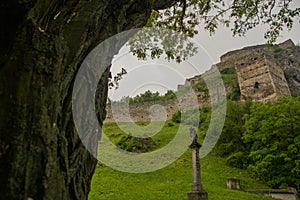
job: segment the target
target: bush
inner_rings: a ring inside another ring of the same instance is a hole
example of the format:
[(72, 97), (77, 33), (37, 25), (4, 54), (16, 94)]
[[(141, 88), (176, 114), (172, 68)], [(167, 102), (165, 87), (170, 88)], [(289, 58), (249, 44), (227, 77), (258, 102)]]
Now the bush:
[(235, 74), (236, 72), (235, 68), (233, 67), (225, 67), (227, 68), (223, 68), (220, 72), (222, 74)]
[(228, 102), (227, 100), (227, 110), (225, 122), (222, 133), (219, 139), (215, 148), (215, 151), (217, 155), (224, 157), (229, 156), (234, 153), (246, 151), (244, 143), (242, 139), (244, 132), (244, 127), (243, 127), (245, 123), (244, 115), (249, 113), (249, 107), (251, 106), (251, 102), (247, 102), (242, 105), (238, 103), (229, 100)]
[(173, 127), (175, 125), (171, 122), (168, 122), (167, 126), (169, 127)]
[(176, 123), (181, 123), (181, 113), (182, 112), (178, 111), (174, 113), (172, 117), (172, 121)]
[(227, 97), (229, 100), (236, 101), (240, 100), (240, 98), (241, 94), (240, 89), (238, 85), (234, 86), (231, 93), (227, 95)]
[(155, 143), (152, 138), (140, 138), (134, 137), (130, 135), (125, 135), (127, 136), (122, 136), (117, 143), (117, 146), (122, 149), (131, 152), (147, 152), (151, 150), (154, 147)]
[(227, 156), (226, 163), (229, 165), (234, 167), (243, 169), (247, 168), (248, 164), (248, 155), (246, 153), (242, 152), (238, 152), (231, 154), (228, 158)]

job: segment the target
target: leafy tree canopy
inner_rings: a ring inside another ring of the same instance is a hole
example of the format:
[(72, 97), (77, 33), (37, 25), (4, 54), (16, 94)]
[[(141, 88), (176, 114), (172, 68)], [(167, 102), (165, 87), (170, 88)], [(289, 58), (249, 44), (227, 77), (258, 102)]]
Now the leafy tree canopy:
[(282, 98), (273, 105), (271, 103), (265, 104), (256, 104), (252, 106), (250, 114), (245, 116), (246, 121), (245, 126), (245, 133), (243, 137), (243, 141), (249, 148), (249, 159), (251, 164), (249, 165), (248, 169), (255, 173), (260, 178), (274, 187), (281, 187), (291, 186), (300, 188), (300, 160), (299, 156), (300, 152), (300, 126), (299, 122), (300, 118), (300, 98)]
[(134, 38), (130, 40), (131, 50), (139, 59), (153, 58), (158, 58), (164, 54), (167, 60), (173, 60), (180, 62), (195, 54), (198, 50), (189, 39), (198, 33), (197, 26), (205, 27), (212, 35), (220, 25), (230, 28), (234, 36), (244, 36), (246, 32), (254, 28), (260, 24), (268, 25), (268, 28), (264, 35), (269, 44), (274, 43), (278, 37), (281, 31), (285, 28), (291, 30), (295, 21), (299, 23), (300, 8), (292, 8), (291, 4), (294, 0), (230, 0), (226, 1), (218, 0), (179, 0), (174, 2), (172, 7), (162, 10), (154, 10), (151, 15), (146, 27), (153, 27), (153, 29), (145, 29), (137, 34)]

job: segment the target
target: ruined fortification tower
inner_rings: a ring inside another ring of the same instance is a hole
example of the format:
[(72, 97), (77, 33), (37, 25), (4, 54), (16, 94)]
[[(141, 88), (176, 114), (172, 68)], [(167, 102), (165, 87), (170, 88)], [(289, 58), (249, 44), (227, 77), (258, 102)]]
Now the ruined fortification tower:
[[(291, 96), (288, 84), (283, 71), (274, 57), (272, 57), (270, 53), (270, 49), (265, 45), (260, 45), (258, 46), (250, 47), (239, 50), (233, 51), (226, 54), (221, 57), (221, 62), (225, 65), (230, 66), (234, 66), (236, 70), (241, 94), (241, 100), (246, 100), (244, 99), (250, 98), (254, 101), (262, 102), (271, 101), (275, 101), (277, 97), (282, 96)], [(276, 46), (279, 48), (285, 48), (294, 45), (291, 41), (287, 41)]]

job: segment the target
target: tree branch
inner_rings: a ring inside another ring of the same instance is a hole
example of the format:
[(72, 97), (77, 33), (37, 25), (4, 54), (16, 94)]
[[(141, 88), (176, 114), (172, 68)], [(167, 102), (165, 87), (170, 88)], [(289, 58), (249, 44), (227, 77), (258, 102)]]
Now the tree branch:
[(180, 25), (180, 28), (183, 29), (183, 23), (186, 12), (187, 7), (187, 3), (186, 0), (181, 0), (182, 9), (182, 13), (180, 17), (180, 23), (179, 21)]

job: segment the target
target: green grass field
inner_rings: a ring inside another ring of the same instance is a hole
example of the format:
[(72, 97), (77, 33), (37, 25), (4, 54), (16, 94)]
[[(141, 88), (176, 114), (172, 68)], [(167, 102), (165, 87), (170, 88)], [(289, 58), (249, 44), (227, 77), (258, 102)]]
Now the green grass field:
[[(114, 170), (100, 163), (98, 165), (92, 181), (92, 186), (89, 198), (91, 200), (178, 200), (187, 200), (187, 194), (191, 189), (192, 184), (191, 165), (191, 151), (189, 150), (176, 161), (167, 167), (157, 171), (149, 173), (137, 174), (127, 173)], [(272, 199), (266, 197), (247, 193), (240, 191), (230, 190), (226, 188), (226, 178), (237, 178), (241, 180), (241, 185), (242, 189), (261, 189), (268, 188), (266, 185), (256, 180), (245, 171), (227, 166), (224, 159), (211, 155), (201, 159), (201, 168), (203, 187), (208, 193), (210, 200), (265, 200)], [(168, 121), (162, 131), (153, 137), (156, 147), (161, 147), (173, 138), (179, 125), (169, 126)], [(123, 134), (113, 122), (112, 124), (106, 124), (103, 129), (105, 133), (117, 142), (116, 135)]]

